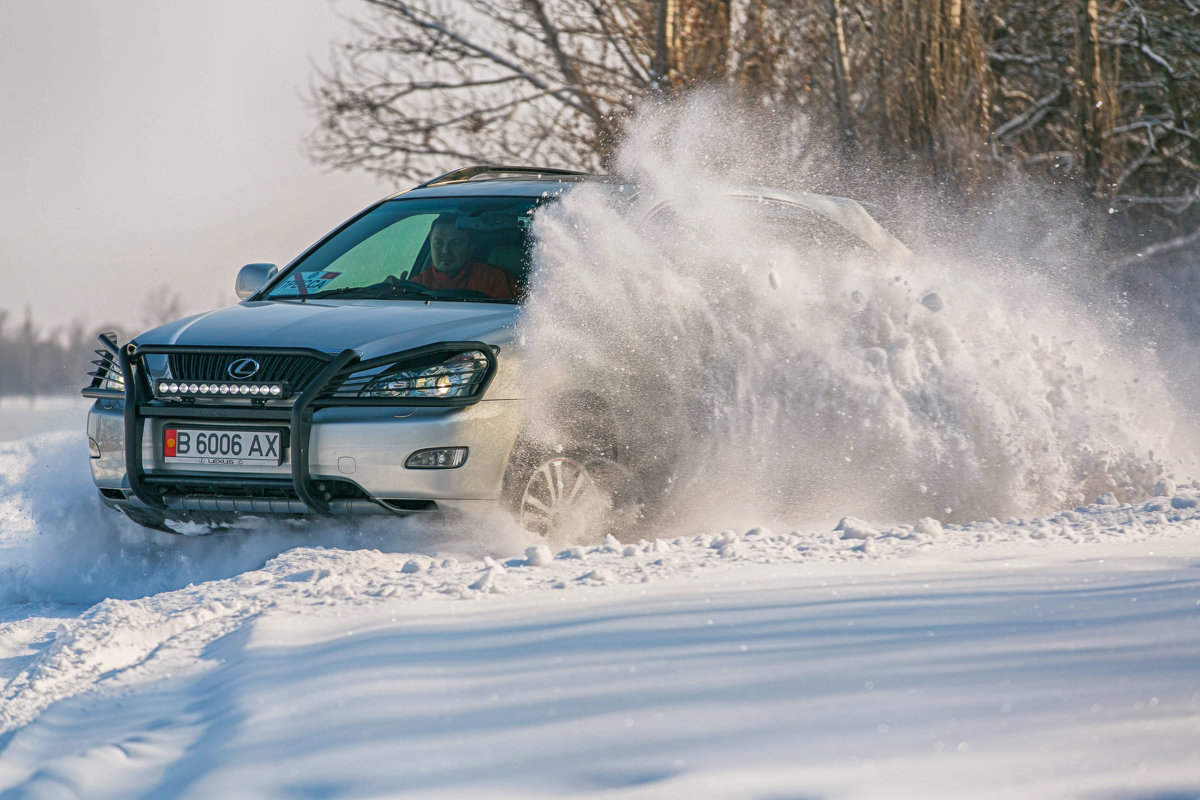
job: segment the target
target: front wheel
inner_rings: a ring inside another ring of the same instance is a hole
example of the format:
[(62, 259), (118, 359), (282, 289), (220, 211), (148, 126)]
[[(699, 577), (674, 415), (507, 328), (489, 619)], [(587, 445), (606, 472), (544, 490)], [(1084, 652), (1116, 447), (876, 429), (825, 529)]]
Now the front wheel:
[(518, 523), (524, 528), (558, 544), (597, 544), (611, 533), (619, 536), (632, 528), (640, 517), (643, 503), (636, 479), (627, 469), (612, 461), (601, 458), (585, 460), (562, 455), (552, 455), (539, 460), (529, 473), (517, 502)]

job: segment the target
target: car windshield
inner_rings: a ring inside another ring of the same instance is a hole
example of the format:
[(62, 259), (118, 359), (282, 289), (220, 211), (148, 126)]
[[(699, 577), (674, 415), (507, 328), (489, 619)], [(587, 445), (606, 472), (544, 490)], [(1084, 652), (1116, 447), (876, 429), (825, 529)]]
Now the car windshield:
[(302, 300), (338, 297), (350, 299), (447, 300), (451, 301), (515, 303), (523, 296), (529, 270), (530, 228), (534, 211), (543, 198), (476, 197), (468, 198), (400, 199), (384, 202), (351, 221), (282, 275), (264, 297), (270, 300)]

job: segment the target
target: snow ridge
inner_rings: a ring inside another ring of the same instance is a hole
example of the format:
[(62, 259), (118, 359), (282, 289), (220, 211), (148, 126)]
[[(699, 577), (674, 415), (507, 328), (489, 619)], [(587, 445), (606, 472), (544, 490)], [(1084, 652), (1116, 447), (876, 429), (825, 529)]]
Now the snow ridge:
[(1200, 487), (1179, 488), (1174, 496), (1123, 505), (1105, 497), (1097, 504), (1038, 519), (991, 520), (959, 526), (924, 519), (913, 525), (878, 526), (848, 517), (830, 532), (799, 531), (775, 532), (765, 527), (697, 533), (689, 536), (624, 543), (613, 537), (596, 547), (572, 547), (554, 553), (544, 543), (528, 547), (522, 557), (470, 560), (426, 554), (297, 547), (274, 557), (261, 568), (232, 577), (131, 600), (108, 599), (58, 627), (50, 643), (0, 689), (0, 735), (26, 725), (54, 702), (95, 689), (115, 689), (204, 669), (206, 647), (270, 608), (296, 611), (370, 606), (383, 600), (480, 599), (495, 595), (587, 590), (592, 587), (686, 580), (721, 570), (734, 576), (743, 564), (793, 569), (796, 565), (935, 556), (953, 551), (1033, 541), (1071, 544), (1136, 541), (1150, 537), (1195, 535), (1200, 529)]

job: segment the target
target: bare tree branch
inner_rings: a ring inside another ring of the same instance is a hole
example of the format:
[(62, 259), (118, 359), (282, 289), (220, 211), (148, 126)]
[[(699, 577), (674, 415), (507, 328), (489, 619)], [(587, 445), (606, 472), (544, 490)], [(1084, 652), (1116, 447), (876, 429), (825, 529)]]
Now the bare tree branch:
[(812, 149), (813, 140), (833, 143), (853, 129), (856, 152), (841, 154), (846, 165), (872, 159), (895, 170), (937, 177), (939, 187), (987, 193), (989, 174), (1023, 173), (1067, 187), (1088, 184), (1113, 211), (1097, 224), (1118, 239), (1176, 241), (1200, 225), (1200, 8), (1194, 0), (362, 0), (375, 18), (358, 26), (358, 39), (341, 47), (310, 98), (322, 121), (308, 141), (314, 159), (331, 166), (413, 179), (464, 163), (532, 162), (597, 169), (605, 165), (638, 103), (657, 90), (661, 103), (698, 84), (726, 86), (747, 109), (769, 109), (795, 158)]
[[(497, 66), (508, 70), (536, 87), (545, 91), (552, 91), (548, 85), (537, 76), (527, 71), (513, 61), (485, 46), (476, 43), (432, 20), (416, 14), (409, 5), (398, 0), (363, 0), (368, 3), (391, 10), (403, 16), (417, 26), (431, 30), (460, 45), (466, 50), (491, 62)], [(561, 90), (555, 95), (563, 104), (571, 105), (583, 113), (587, 113), (586, 108), (575, 104), (567, 92)]]
[(1119, 268), (1145, 264), (1154, 259), (1177, 252), (1194, 244), (1200, 243), (1200, 228), (1187, 234), (1175, 237), (1169, 240), (1151, 245), (1144, 248), (1139, 252), (1116, 262), (1115, 267)]

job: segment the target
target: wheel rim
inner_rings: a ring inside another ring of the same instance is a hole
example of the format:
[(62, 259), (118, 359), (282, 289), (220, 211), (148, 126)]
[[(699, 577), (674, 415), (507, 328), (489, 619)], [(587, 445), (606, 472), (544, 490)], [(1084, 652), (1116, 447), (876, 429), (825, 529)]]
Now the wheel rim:
[(520, 508), (520, 523), (524, 528), (547, 538), (565, 533), (583, 534), (601, 501), (601, 494), (588, 470), (573, 458), (557, 457), (544, 462), (533, 472), (523, 492)]

